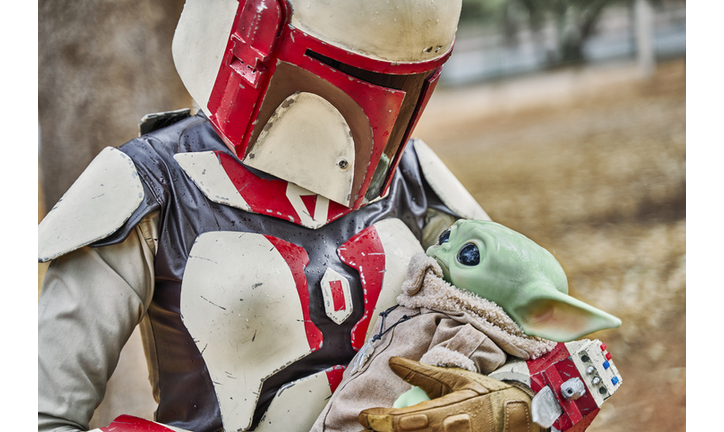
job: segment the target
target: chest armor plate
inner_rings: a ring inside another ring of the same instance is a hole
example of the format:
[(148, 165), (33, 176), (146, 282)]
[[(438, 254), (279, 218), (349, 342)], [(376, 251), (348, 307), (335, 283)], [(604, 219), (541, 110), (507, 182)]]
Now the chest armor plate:
[[(321, 290), (326, 306), (320, 311), (339, 325), (354, 315), (350, 285), (344, 277), (330, 268), (316, 285), (309, 285), (304, 271), (309, 263), (309, 256), (303, 248), (269, 235), (224, 231), (199, 234), (190, 252), (181, 290), (181, 317), (202, 355), (214, 386), (225, 430), (247, 430), (251, 427), (261, 390), (266, 380), (323, 347), (325, 343), (323, 332), (313, 323), (318, 319), (310, 315), (309, 299), (311, 290)], [(386, 219), (368, 227), (337, 248), (337, 259), (356, 270), (362, 286), (364, 311), (349, 335), (349, 342), (355, 351), (362, 346), (379, 310), (384, 310), (395, 303), (411, 256), (423, 250), (415, 237), (399, 219)], [(270, 405), (257, 430), (308, 430), (338, 383), (345, 365), (337, 365), (283, 385)], [(302, 392), (303, 396), (295, 397), (296, 392)], [(283, 399), (294, 400), (283, 404)]]

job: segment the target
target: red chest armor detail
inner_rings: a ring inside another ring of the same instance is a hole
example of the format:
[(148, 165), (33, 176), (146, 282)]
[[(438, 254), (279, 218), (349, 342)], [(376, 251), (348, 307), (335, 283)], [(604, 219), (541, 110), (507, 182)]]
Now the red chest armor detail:
[(338, 254), (342, 262), (356, 269), (360, 274), (364, 293), (365, 309), (363, 317), (355, 326), (352, 331), (351, 338), (352, 345), (355, 350), (359, 350), (365, 342), (366, 333), (369, 327), (372, 314), (382, 288), (385, 270), (385, 253), (380, 239), (376, 229), (368, 228), (358, 234), (338, 249)]
[[(283, 180), (268, 180), (259, 178), (242, 166), (229, 155), (222, 152), (216, 152), (219, 162), (242, 198), (246, 201), (249, 211), (282, 219), (287, 219), (299, 225), (315, 228), (331, 222), (353, 211), (348, 208)], [(253, 191), (245, 194), (245, 190)], [(265, 193), (257, 193), (261, 189)]]
[[(309, 316), (310, 291), (323, 288), (308, 285), (305, 269), (309, 262), (308, 254), (303, 248), (277, 238), (254, 233), (218, 231), (201, 234), (193, 245), (185, 271), (181, 293), (181, 312), (183, 321), (202, 355), (214, 386), (225, 429), (245, 430), (251, 426), (260, 393), (265, 380), (318, 350), (324, 345), (323, 335)], [(412, 233), (398, 219), (387, 219), (365, 229), (337, 249), (341, 261), (359, 272), (363, 290), (364, 312), (352, 329), (352, 347), (357, 351), (364, 343), (369, 329), (373, 327), (375, 311), (389, 307), (399, 293), (409, 258), (422, 250)], [(299, 415), (307, 415), (312, 422), (340, 380), (343, 367), (335, 367), (282, 387), (276, 396), (290, 398), (304, 388), (305, 396), (295, 402), (301, 412), (291, 415), (274, 412), (275, 398), (261, 423), (277, 430), (289, 421), (304, 430)], [(345, 294), (342, 280), (333, 277), (328, 284), (331, 289), (331, 308), (326, 309), (326, 315), (353, 308), (349, 293)], [(287, 413), (290, 403), (285, 403), (283, 411)]]
[(309, 315), (309, 290), (306, 278), (304, 273), (304, 269), (309, 262), (308, 256), (305, 250), (302, 248), (271, 236), (263, 236), (270, 242), (283, 258), (289, 267), (293, 276), (299, 297), (300, 305), (304, 319), (304, 326), (309, 346), (312, 352), (322, 346), (323, 340), (322, 334), (319, 330), (312, 322)]

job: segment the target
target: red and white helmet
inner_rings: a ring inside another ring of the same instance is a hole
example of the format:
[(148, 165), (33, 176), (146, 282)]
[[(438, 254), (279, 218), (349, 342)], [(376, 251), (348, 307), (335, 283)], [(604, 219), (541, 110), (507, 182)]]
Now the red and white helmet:
[(179, 74), (191, 95), (207, 114), (213, 126), (232, 151), (247, 165), (290, 182), (345, 206), (356, 209), (386, 192), (402, 151), (434, 88), (444, 63), (451, 53), (462, 0), (375, 0), (353, 1), (331, 0), (187, 0), (173, 40), (173, 55)]

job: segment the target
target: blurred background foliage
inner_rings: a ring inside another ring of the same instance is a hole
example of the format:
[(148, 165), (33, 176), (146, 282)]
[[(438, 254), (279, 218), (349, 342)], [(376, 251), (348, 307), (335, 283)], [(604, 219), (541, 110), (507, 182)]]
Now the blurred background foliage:
[(494, 220), (526, 235), (553, 253), (567, 272), (570, 294), (622, 318), (622, 327), (587, 336), (606, 341), (623, 377), (623, 386), (603, 407), (589, 432), (686, 431), (687, 180), (686, 169), (686, 2), (679, 0), (464, 0), (455, 49), (443, 72), (441, 82), (414, 134), (428, 143)]
[(653, 48), (659, 58), (677, 56), (685, 52), (686, 0), (464, 0), (456, 45), (456, 55), (451, 59), (453, 63), (465, 62), (465, 70), (458, 73), (448, 72), (449, 82), (461, 83), (502, 77), (522, 72), (531, 72), (572, 65), (637, 56), (638, 44), (637, 27), (648, 26), (656, 42)]

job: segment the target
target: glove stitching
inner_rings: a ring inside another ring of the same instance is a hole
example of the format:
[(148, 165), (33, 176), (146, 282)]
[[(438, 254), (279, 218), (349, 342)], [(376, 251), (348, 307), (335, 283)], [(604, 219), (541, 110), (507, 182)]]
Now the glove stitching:
[(494, 431), (495, 429), (494, 425), (494, 421), (492, 405), (491, 403), (486, 404), (486, 405), (488, 409), (488, 431)]
[(525, 430), (530, 432), (531, 428), (530, 421), (531, 416), (529, 412), (529, 408), (527, 404), (521, 401), (510, 401), (506, 403), (505, 416), (505, 425), (504, 430), (507, 432), (513, 432), (508, 427), (511, 423), (510, 417), (511, 411), (507, 409), (508, 406), (517, 405), (521, 405), (524, 409), (524, 417), (526, 421), (526, 426)]

